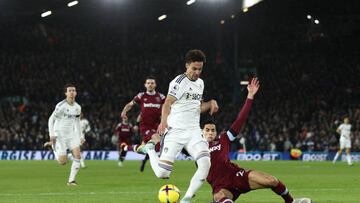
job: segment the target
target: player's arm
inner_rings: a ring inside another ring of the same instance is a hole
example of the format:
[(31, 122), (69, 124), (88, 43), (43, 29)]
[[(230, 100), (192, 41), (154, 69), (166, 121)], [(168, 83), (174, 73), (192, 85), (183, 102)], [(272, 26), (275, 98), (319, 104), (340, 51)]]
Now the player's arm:
[(336, 130), (337, 133), (340, 134), (341, 134), (341, 129), (342, 125), (340, 125)]
[(164, 104), (162, 105), (162, 109), (161, 122), (158, 127), (158, 132), (161, 136), (164, 133), (166, 128), (168, 127), (167, 120), (170, 113), (171, 106), (177, 99), (177, 98), (171, 95), (168, 95), (165, 100)]
[(49, 130), (50, 142), (52, 142), (52, 144), (54, 144), (56, 139), (56, 135), (57, 136), (54, 132), (54, 127), (56, 119), (60, 118), (62, 114), (63, 111), (62, 111), (61, 107), (57, 106), (56, 106), (54, 111), (52, 113), (48, 120), (48, 126)]
[(123, 118), (127, 118), (127, 115), (126, 115), (128, 111), (132, 109), (132, 107), (136, 104), (134, 100), (130, 101), (130, 102), (126, 104), (121, 113), (121, 117)]
[(212, 114), (217, 112), (219, 108), (216, 100), (213, 99), (207, 102), (202, 102), (200, 107), (201, 109), (201, 113), (208, 112), (208, 110), (211, 116)]
[(260, 86), (259, 81), (256, 79), (258, 78), (253, 78), (250, 84), (247, 86), (248, 92), (247, 98), (244, 105), (243, 106), (236, 119), (232, 124), (230, 128), (227, 132), (230, 142), (231, 141), (235, 140), (236, 136), (238, 135), (246, 120), (248, 116), (253, 102), (254, 96), (257, 92)]
[[(80, 114), (78, 115), (77, 116), (75, 120), (75, 126), (77, 129), (78, 135), (80, 139), (80, 144), (82, 145), (85, 141), (85, 134), (83, 133), (82, 132), (80, 120)], [(81, 110), (80, 111), (81, 113)]]

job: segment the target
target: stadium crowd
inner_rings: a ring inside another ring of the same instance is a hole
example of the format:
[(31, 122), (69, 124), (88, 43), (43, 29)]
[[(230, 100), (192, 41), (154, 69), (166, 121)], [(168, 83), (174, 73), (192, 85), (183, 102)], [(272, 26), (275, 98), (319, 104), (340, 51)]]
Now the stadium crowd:
[[(122, 29), (95, 29), (64, 25), (49, 25), (43, 23), (27, 25), (2, 25), (0, 36), (3, 40), (0, 52), (0, 149), (5, 150), (23, 149), (30, 150), (39, 150), (48, 138), (47, 120), (57, 102), (63, 99), (62, 88), (65, 83), (72, 82), (76, 84), (78, 92), (77, 102), (82, 105), (82, 109), (92, 128), (91, 132), (86, 135), (86, 149), (116, 149), (113, 140), (115, 126), (120, 120), (121, 108), (140, 91), (143, 91), (143, 79), (148, 75), (156, 76), (159, 91), (166, 94), (169, 80), (184, 71), (184, 55), (190, 48), (202, 48), (208, 58), (202, 77), (205, 82), (205, 99), (214, 98), (218, 100), (221, 110), (216, 116), (219, 129), (229, 125), (236, 115), (245, 95), (245, 87), (239, 87), (239, 79), (246, 79), (246, 75), (237, 78), (238, 70), (233, 68), (232, 55), (225, 47), (232, 39), (198, 28), (195, 35), (193, 31), (179, 30), (172, 27), (167, 30), (128, 28), (126, 35)], [(314, 151), (335, 151), (338, 147), (338, 136), (335, 131), (344, 116), (349, 116), (352, 126), (352, 135), (353, 151), (360, 151), (360, 84), (358, 78), (360, 69), (358, 50), (347, 49), (360, 40), (354, 35), (319, 35), (304, 32), (300, 37), (294, 36), (284, 43), (283, 35), (273, 35), (271, 39), (267, 36), (242, 48), (239, 57), (239, 67), (254, 67), (262, 87), (257, 97), (248, 122), (239, 136), (245, 138), (246, 150), (277, 151), (287, 151), (294, 147)], [(132, 111), (129, 118), (134, 124), (138, 112)], [(243, 146), (237, 141), (231, 148), (234, 152)], [(222, 41), (215, 49), (210, 41)], [(275, 33), (283, 33), (283, 30), (271, 30)], [(134, 140), (139, 141), (138, 133)], [(292, 33), (299, 33), (295, 28)]]

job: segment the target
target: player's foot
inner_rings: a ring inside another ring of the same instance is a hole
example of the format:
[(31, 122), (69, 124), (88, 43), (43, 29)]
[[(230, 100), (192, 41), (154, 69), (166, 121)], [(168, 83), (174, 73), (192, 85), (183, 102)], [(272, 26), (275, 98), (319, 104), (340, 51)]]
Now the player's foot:
[(299, 199), (295, 199), (294, 198), (293, 203), (312, 203), (312, 200), (308, 198), (297, 198)]
[(87, 166), (85, 165), (81, 165), (82, 170), (83, 169), (87, 168)]
[(151, 141), (149, 141), (149, 142), (144, 145), (145, 144), (142, 144), (136, 148), (136, 152), (140, 154), (147, 154), (148, 150), (154, 149), (155, 145), (155, 143)]
[(355, 164), (351, 163), (349, 164), (347, 165), (349, 166), (353, 166)]
[(119, 160), (118, 165), (119, 167), (123, 167), (123, 163), (120, 161)]
[(72, 182), (68, 182), (67, 185), (70, 186), (75, 186), (79, 185), (75, 182), (77, 181), (70, 181)]

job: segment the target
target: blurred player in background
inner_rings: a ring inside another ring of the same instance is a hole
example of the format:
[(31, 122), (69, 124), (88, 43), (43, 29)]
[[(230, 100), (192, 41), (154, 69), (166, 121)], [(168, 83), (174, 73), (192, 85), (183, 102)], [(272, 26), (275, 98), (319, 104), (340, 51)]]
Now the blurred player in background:
[(185, 60), (186, 72), (178, 76), (170, 82), (169, 87), (168, 94), (162, 109), (161, 123), (158, 128), (158, 133), (163, 134), (160, 159), (154, 149), (156, 141), (152, 141), (145, 145), (140, 146), (138, 151), (149, 154), (151, 166), (156, 176), (160, 178), (169, 178), (172, 170), (174, 161), (177, 155), (185, 148), (189, 154), (193, 157), (197, 164), (198, 168), (191, 180), (187, 192), (179, 203), (186, 203), (190, 202), (196, 191), (201, 187), (207, 176), (210, 166), (210, 155), (207, 142), (202, 136), (200, 125), (200, 113), (210, 111), (210, 115), (219, 109), (215, 100), (207, 102), (202, 101), (204, 86), (204, 82), (200, 77), (206, 58), (204, 53), (200, 50), (191, 50), (186, 53)]
[[(156, 131), (161, 119), (161, 109), (163, 102), (164, 104), (165, 97), (164, 95), (156, 91), (156, 80), (153, 76), (148, 76), (145, 80), (145, 84), (146, 92), (141, 92), (136, 95), (129, 103), (125, 105), (121, 114), (121, 118), (127, 118), (127, 113), (134, 105), (139, 105), (141, 109), (140, 120), (140, 133), (142, 137), (142, 143), (145, 144), (153, 138), (158, 140), (160, 139), (159, 135)], [(147, 154), (142, 162), (140, 169), (141, 173), (143, 171), (147, 160), (150, 158)], [(130, 150), (137, 151), (137, 145), (127, 147), (129, 151)]]
[[(81, 111), (80, 118), (81, 134), (81, 140), (80, 140), (82, 144), (85, 143), (85, 135), (91, 131), (91, 127), (89, 121), (85, 118), (83, 113)], [(81, 154), (80, 165), (81, 163), (81, 168), (86, 168), (86, 167), (83, 156)]]
[(115, 133), (118, 137), (118, 144), (117, 146), (119, 154), (118, 165), (120, 167), (124, 166), (123, 165), (123, 161), (124, 161), (128, 150), (128, 146), (131, 146), (132, 142), (131, 139), (133, 135), (134, 128), (133, 128), (132, 124), (129, 123), (127, 118), (125, 116), (120, 123), (116, 126)]
[(349, 118), (347, 117), (344, 118), (344, 123), (343, 123), (337, 128), (336, 132), (340, 134), (340, 147), (334, 158), (333, 162), (334, 164), (341, 155), (344, 148), (346, 151), (346, 158), (349, 166), (353, 165), (351, 158), (350, 150), (351, 148), (351, 136), (350, 138), (351, 133), (351, 129), (352, 125), (349, 122)]
[(235, 140), (246, 120), (250, 111), (254, 97), (260, 86), (258, 81), (255, 77), (248, 86), (248, 92), (247, 99), (237, 118), (233, 123), (228, 131), (217, 136), (216, 126), (214, 122), (210, 120), (204, 123), (203, 131), (203, 135), (209, 143), (209, 147), (211, 155), (211, 167), (207, 179), (208, 183), (211, 185), (213, 192), (213, 198), (216, 203), (231, 203), (237, 199), (241, 194), (249, 192), (249, 191), (264, 188), (270, 188), (284, 199), (285, 203), (311, 203), (311, 200), (307, 198), (298, 199), (294, 201), (285, 185), (275, 177), (259, 171), (251, 170), (246, 170), (231, 162), (229, 158), (230, 147), (231, 141)]
[(67, 161), (67, 150), (70, 150), (74, 156), (72, 164), (70, 174), (67, 185), (77, 185), (75, 179), (78, 172), (80, 168), (80, 159), (81, 157), (80, 146), (85, 140), (80, 138), (82, 137), (81, 133), (80, 120), (81, 106), (75, 102), (75, 98), (77, 94), (76, 87), (72, 84), (67, 84), (64, 88), (66, 99), (58, 103), (55, 108), (48, 121), (49, 132), (50, 136), (50, 141), (44, 144), (45, 147), (50, 146), (52, 147), (55, 157), (60, 165), (65, 165)]

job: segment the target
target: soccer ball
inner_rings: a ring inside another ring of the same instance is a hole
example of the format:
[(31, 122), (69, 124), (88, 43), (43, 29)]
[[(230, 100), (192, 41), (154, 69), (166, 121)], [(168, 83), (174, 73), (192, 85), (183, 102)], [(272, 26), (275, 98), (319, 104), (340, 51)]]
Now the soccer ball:
[(167, 185), (162, 186), (159, 191), (158, 196), (160, 203), (175, 203), (179, 200), (180, 196), (180, 191), (175, 185), (169, 184), (165, 184)]
[(302, 151), (299, 149), (291, 149), (290, 154), (293, 159), (297, 159), (302, 155)]

